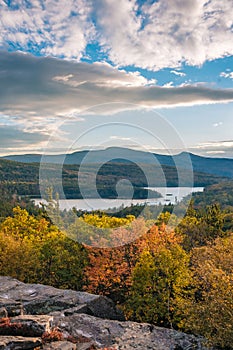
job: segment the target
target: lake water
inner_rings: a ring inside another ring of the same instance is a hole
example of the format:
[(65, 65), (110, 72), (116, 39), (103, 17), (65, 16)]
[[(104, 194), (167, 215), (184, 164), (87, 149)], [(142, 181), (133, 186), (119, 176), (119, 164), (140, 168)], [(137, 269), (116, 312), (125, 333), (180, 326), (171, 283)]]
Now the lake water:
[[(169, 204), (169, 203), (174, 204), (181, 201), (185, 197), (190, 194), (196, 192), (203, 192), (204, 187), (168, 187), (170, 188), (162, 187), (150, 187), (149, 190), (154, 190), (162, 194), (162, 198), (138, 199), (133, 200), (131, 199), (104, 199), (100, 198), (94, 199), (63, 199), (59, 201), (60, 206), (61, 210), (66, 209), (68, 210), (74, 207), (78, 209), (90, 211), (93, 210), (105, 210), (111, 208), (118, 208), (123, 205), (126, 207), (132, 204), (143, 204), (147, 203), (148, 205)], [(39, 199), (35, 199), (35, 204), (39, 205), (40, 203), (46, 201)]]

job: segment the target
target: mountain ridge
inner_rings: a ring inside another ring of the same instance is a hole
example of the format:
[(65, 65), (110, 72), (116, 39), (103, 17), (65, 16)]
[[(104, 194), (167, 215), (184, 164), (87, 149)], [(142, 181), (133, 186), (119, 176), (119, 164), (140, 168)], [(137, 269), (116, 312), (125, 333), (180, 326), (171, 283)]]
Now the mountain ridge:
[(2, 157), (0, 159), (14, 160), (15, 161), (25, 163), (40, 163), (41, 161), (44, 163), (55, 163), (74, 164), (80, 164), (84, 161), (89, 164), (98, 163), (102, 164), (109, 161), (116, 163), (122, 163), (130, 161), (139, 164), (155, 164), (162, 165), (175, 166), (176, 168), (180, 168), (226, 177), (233, 178), (233, 159), (229, 158), (220, 158), (204, 157), (188, 152), (183, 152), (173, 155), (166, 155), (136, 150), (120, 147), (109, 147), (102, 150), (87, 150), (77, 151), (67, 154), (58, 154), (54, 155), (50, 154), (46, 155), (36, 154), (11, 155)]

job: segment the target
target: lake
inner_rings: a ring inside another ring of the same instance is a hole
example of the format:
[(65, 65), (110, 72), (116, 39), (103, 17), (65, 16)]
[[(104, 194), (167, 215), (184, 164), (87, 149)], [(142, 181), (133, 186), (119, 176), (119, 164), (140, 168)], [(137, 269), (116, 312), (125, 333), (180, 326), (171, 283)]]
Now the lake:
[[(90, 199), (63, 199), (59, 201), (60, 207), (62, 210), (66, 209), (68, 210), (74, 207), (78, 209), (90, 211), (93, 210), (105, 210), (111, 208), (118, 208), (123, 205), (126, 207), (132, 204), (143, 204), (147, 203), (148, 205), (169, 204), (169, 203), (174, 204), (181, 201), (185, 197), (190, 194), (196, 192), (203, 192), (204, 187), (150, 187), (148, 189), (156, 191), (161, 193), (162, 197), (153, 199), (154, 198), (146, 199), (104, 199), (100, 198)], [(44, 203), (45, 201), (41, 199), (34, 199), (35, 204), (39, 205), (42, 201)]]

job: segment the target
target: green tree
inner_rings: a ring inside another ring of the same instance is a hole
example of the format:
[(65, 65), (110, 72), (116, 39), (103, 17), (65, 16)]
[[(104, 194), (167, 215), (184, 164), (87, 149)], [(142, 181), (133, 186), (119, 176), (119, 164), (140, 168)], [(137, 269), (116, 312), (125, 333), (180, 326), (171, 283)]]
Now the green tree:
[(177, 327), (181, 320), (181, 316), (179, 312), (179, 307), (189, 290), (190, 284), (189, 256), (177, 242), (169, 246), (163, 245), (156, 251), (144, 250), (133, 272), (133, 283), (129, 299), (126, 306), (126, 311), (129, 318), (141, 322), (147, 322), (166, 327)]
[(212, 242), (218, 237), (222, 237), (227, 235), (223, 230), (224, 226), (224, 218), (225, 214), (216, 203), (212, 205), (208, 206), (203, 210), (195, 210), (192, 206), (188, 211), (185, 217), (177, 227), (176, 231), (183, 235), (184, 238), (183, 243), (184, 248), (189, 251), (193, 248), (200, 246), (204, 246), (210, 242)]

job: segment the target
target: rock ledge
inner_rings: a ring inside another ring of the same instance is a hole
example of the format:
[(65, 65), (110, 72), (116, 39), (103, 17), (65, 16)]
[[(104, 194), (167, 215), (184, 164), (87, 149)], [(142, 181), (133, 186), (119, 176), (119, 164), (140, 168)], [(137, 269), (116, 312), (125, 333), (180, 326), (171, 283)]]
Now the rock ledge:
[(194, 336), (168, 329), (158, 327), (148, 324), (125, 321), (122, 313), (111, 300), (105, 297), (71, 290), (61, 290), (48, 286), (36, 284), (25, 284), (15, 279), (8, 277), (0, 277), (0, 350), (5, 349), (14, 350), (23, 349), (90, 350), (98, 349), (113, 350), (130, 349), (153, 350), (207, 350), (202, 339)]

